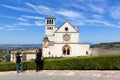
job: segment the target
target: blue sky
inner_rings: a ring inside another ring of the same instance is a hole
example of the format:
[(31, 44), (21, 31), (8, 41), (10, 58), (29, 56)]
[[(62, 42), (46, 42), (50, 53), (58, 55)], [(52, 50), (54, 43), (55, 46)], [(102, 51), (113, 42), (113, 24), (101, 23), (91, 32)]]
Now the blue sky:
[(58, 26), (62, 25), (65, 20), (68, 20), (72, 25), (77, 26), (79, 27), (80, 37), (79, 35), (80, 41), (80, 43), (88, 42), (91, 43), (96, 43), (111, 42), (120, 41), (120, 35), (119, 37), (120, 31), (120, 0), (0, 0), (0, 44), (31, 44), (35, 43), (38, 44), (42, 43), (43, 38), (45, 33), (45, 18), (48, 17), (52, 17), (56, 18), (56, 25)]

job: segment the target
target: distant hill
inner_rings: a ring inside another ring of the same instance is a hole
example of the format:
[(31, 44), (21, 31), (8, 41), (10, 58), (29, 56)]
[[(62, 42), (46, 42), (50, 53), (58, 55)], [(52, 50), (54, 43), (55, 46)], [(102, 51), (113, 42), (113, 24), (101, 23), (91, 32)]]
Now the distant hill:
[(95, 45), (95, 44), (88, 42), (83, 42), (80, 44), (90, 44), (91, 46), (94, 45)]
[(1, 52), (8, 50), (6, 49), (15, 50), (26, 50), (33, 49), (37, 49), (42, 47), (42, 44), (0, 44), (0, 52), (3, 51)]
[(41, 44), (0, 44), (0, 47), (41, 47), (43, 45)]
[(120, 48), (120, 42), (111, 42), (107, 43), (103, 43), (92, 45), (91, 44), (91, 48), (100, 48), (105, 49), (116, 48)]

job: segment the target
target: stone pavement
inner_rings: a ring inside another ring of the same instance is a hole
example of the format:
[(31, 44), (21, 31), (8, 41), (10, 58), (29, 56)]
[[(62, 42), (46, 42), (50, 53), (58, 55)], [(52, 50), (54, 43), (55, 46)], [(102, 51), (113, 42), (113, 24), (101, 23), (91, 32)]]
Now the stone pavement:
[(29, 70), (24, 72), (18, 73), (16, 71), (0, 72), (0, 80), (120, 80), (120, 71), (116, 70), (118, 71), (110, 70), (112, 71), (104, 70), (106, 71), (96, 70), (44, 70), (37, 72), (34, 70)]

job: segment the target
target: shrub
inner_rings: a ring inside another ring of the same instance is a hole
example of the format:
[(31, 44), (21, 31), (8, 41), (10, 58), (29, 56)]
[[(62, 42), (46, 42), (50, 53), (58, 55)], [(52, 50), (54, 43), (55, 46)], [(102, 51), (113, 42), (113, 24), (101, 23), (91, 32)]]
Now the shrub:
[(55, 70), (120, 70), (120, 55), (105, 55), (103, 56), (89, 56), (85, 57), (69, 58), (53, 59), (46, 59), (44, 62), (44, 69)]
[(0, 64), (0, 71), (8, 71), (15, 70), (15, 66), (16, 68), (15, 63), (7, 63), (3, 62), (1, 63)]
[[(105, 55), (103, 56), (84, 56), (80, 57), (68, 58), (47, 58), (42, 61), (41, 62), (41, 69), (48, 70), (120, 70), (120, 55)], [(16, 64), (14, 63), (0, 63), (0, 71), (6, 71), (15, 70)], [(35, 62), (33, 61), (25, 61), (27, 62), (23, 62), (23, 66), (24, 70), (35, 70)]]

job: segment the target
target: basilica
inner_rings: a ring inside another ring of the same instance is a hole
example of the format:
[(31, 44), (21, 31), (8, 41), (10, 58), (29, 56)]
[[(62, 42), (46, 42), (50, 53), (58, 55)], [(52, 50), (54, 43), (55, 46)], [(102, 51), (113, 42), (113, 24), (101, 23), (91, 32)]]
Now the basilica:
[(73, 26), (72, 24), (67, 21), (66, 21), (59, 27), (58, 28), (55, 24), (56, 19), (54, 18), (46, 18), (45, 21), (46, 26), (45, 27), (45, 36), (43, 40), (43, 56), (46, 57), (68, 57), (81, 56), (85, 56), (90, 55), (90, 49), (89, 51), (90, 45), (88, 44), (80, 44), (79, 41), (79, 32), (78, 27)]

